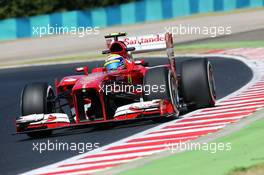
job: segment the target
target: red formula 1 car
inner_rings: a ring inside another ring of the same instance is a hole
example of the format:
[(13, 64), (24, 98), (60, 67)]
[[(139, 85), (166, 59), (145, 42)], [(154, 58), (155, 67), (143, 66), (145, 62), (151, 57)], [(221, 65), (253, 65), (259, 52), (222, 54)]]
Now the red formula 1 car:
[[(21, 107), (22, 115), (16, 119), (16, 127), (17, 133), (25, 133), (32, 137), (37, 137), (50, 135), (53, 130), (57, 129), (87, 125), (93, 125), (124, 121), (135, 121), (149, 119), (156, 121), (175, 117), (179, 116), (180, 110), (184, 108), (191, 110), (206, 107), (214, 106), (215, 102), (215, 88), (211, 63), (206, 59), (196, 59), (183, 61), (180, 75), (177, 75), (173, 49), (173, 42), (172, 35), (168, 33), (164, 34), (128, 38), (125, 33), (116, 33), (105, 36), (107, 43), (108, 49), (103, 51), (104, 54), (118, 54), (125, 58), (125, 68), (110, 71), (103, 67), (95, 68), (88, 74), (88, 67), (75, 68), (77, 72), (83, 72), (83, 75), (75, 75), (65, 77), (59, 81), (55, 82), (56, 91), (54, 92), (51, 86), (46, 83), (34, 83), (26, 85), (22, 93), (21, 102)], [(131, 54), (135, 52), (148, 52), (159, 49), (166, 49), (169, 64), (152, 67), (148, 67), (143, 60), (139, 60), (135, 61)]]

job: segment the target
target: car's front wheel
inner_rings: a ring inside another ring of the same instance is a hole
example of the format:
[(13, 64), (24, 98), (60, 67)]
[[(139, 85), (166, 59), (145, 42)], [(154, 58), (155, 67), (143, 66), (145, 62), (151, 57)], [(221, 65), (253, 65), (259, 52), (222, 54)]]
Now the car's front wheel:
[[(54, 105), (53, 100), (55, 97), (54, 91), (52, 90), (51, 86), (46, 83), (33, 83), (25, 86), (22, 92), (21, 101), (21, 112), (22, 116), (24, 116), (34, 114), (46, 114), (54, 112)], [(28, 136), (33, 137), (41, 137), (48, 136), (53, 132), (49, 131), (42, 131), (40, 132), (32, 132), (28, 133)]]
[[(143, 95), (144, 101), (149, 101), (157, 99), (169, 100), (171, 102), (175, 109), (175, 111), (178, 111), (178, 107), (179, 101), (178, 92), (177, 81), (176, 81), (168, 67), (156, 67), (148, 69), (144, 78), (144, 84), (143, 82), (144, 87), (146, 90)], [(166, 120), (165, 118), (158, 118), (154, 121), (158, 121), (158, 122)]]

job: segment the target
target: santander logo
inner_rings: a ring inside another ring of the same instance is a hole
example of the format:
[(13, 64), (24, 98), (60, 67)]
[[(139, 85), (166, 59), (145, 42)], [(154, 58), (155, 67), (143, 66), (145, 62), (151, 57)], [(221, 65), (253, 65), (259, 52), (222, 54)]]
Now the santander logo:
[(164, 42), (165, 40), (165, 39), (164, 35), (159, 35), (160, 34), (156, 35), (145, 36), (139, 37), (127, 37), (123, 39), (123, 41), (126, 45), (130, 46), (128, 45), (148, 44), (160, 42)]
[[(138, 51), (146, 51), (160, 49), (165, 49), (166, 47), (166, 42), (165, 35), (163, 34), (153, 34), (151, 35), (140, 36), (132, 37), (121, 37), (120, 36), (119, 41), (123, 41), (126, 46), (131, 47), (135, 47), (135, 52)], [(109, 48), (110, 44), (114, 41), (111, 39), (107, 39), (106, 42), (107, 48)]]

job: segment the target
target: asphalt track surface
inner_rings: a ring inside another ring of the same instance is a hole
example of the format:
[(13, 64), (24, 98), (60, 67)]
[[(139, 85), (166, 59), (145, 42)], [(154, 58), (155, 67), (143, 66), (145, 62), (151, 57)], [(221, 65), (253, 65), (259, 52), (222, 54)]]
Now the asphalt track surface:
[[(72, 151), (46, 151), (40, 154), (39, 152), (33, 150), (33, 142), (36, 143), (47, 142), (47, 139), (31, 139), (24, 135), (10, 135), (15, 132), (14, 120), (20, 113), (19, 102), (21, 91), (24, 85), (31, 82), (36, 82), (44, 81), (52, 83), (55, 77), (60, 78), (64, 76), (75, 74), (74, 68), (79, 66), (86, 65), (91, 69), (102, 65), (102, 61), (95, 61), (93, 62), (59, 65), (41, 66), (22, 68), (0, 70), (0, 80), (1, 84), (0, 89), (1, 94), (0, 115), (0, 137), (1, 141), (0, 148), (0, 174), (17, 174), (46, 165), (57, 162), (78, 154), (78, 152)], [(124, 125), (108, 130), (95, 130), (92, 128), (85, 128), (74, 130), (64, 130), (56, 131), (54, 135), (48, 139), (50, 142), (77, 143), (98, 143), (102, 146), (113, 142), (158, 125), (150, 121), (146, 121), (135, 124)], [(246, 84), (252, 77), (252, 72), (245, 64), (237, 60), (220, 58), (209, 58), (209, 59), (213, 65), (217, 90), (216, 88), (218, 98), (221, 98), (231, 93)], [(152, 58), (151, 60), (147, 59), (151, 66), (167, 63), (167, 58)], [(177, 62), (180, 63), (184, 58), (177, 58)]]

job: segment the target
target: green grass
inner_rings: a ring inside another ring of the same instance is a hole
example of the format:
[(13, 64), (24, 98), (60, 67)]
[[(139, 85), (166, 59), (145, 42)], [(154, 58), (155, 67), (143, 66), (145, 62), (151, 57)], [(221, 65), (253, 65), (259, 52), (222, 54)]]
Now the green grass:
[(231, 171), (229, 171), (231, 172), (227, 174), (230, 175), (263, 175), (264, 173), (264, 163), (259, 163), (261, 164), (257, 164), (249, 167), (242, 167), (236, 168)]
[[(219, 151), (213, 154), (207, 151), (197, 150), (185, 152), (177, 154), (172, 154), (171, 156), (159, 159), (152, 162), (144, 165), (135, 169), (129, 170), (120, 174), (124, 175), (144, 175), (148, 174), (153, 175), (177, 175), (175, 174), (183, 175), (225, 175), (229, 173), (229, 175), (238, 175), (236, 174), (231, 174), (240, 171), (244, 172), (252, 166), (261, 163), (264, 163), (264, 141), (263, 137), (264, 131), (264, 118), (246, 127), (239, 131), (232, 134), (213, 141), (213, 143), (231, 143), (232, 150), (228, 151)], [(264, 171), (261, 173), (264, 174)]]

